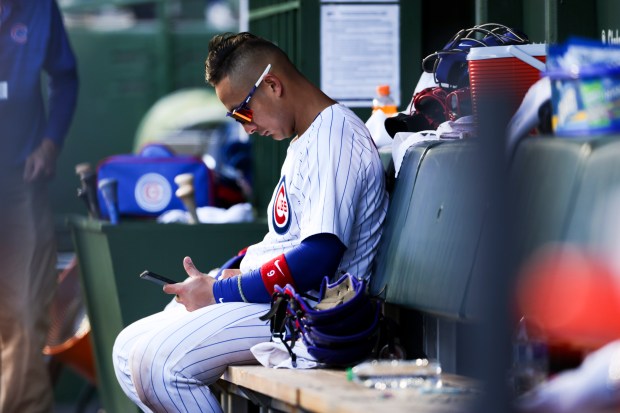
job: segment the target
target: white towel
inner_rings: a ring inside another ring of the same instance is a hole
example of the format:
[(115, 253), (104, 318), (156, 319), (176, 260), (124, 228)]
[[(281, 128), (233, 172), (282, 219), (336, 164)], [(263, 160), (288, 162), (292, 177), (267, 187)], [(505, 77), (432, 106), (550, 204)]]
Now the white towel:
[[(197, 208), (197, 214), (198, 218), (201, 223), (223, 223), (246, 222), (250, 222), (254, 220), (253, 210), (250, 203), (239, 203), (227, 209), (207, 206)], [(162, 214), (157, 218), (157, 222), (162, 223), (189, 223), (189, 215), (188, 211), (175, 209), (167, 211)]]
[(307, 349), (301, 340), (295, 343), (293, 350), (296, 356), (297, 367), (293, 367), (291, 358), (285, 346), (279, 341), (265, 342), (254, 345), (250, 350), (256, 358), (263, 366), (272, 368), (307, 369), (315, 368), (321, 365), (308, 353)]

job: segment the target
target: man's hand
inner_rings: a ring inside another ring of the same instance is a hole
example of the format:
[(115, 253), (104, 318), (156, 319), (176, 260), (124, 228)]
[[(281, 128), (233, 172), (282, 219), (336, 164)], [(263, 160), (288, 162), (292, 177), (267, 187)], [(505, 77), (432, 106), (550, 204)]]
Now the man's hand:
[(58, 154), (58, 149), (51, 139), (47, 138), (44, 138), (40, 145), (32, 152), (26, 160), (25, 165), (23, 178), (25, 182), (32, 182), (40, 178), (51, 178), (54, 174), (56, 161)]
[(233, 277), (241, 274), (241, 270), (239, 269), (223, 269), (219, 278), (220, 279), (225, 279)]
[(193, 263), (190, 257), (184, 257), (183, 264), (185, 269), (189, 277), (182, 283), (170, 284), (164, 286), (163, 291), (168, 294), (176, 294), (178, 302), (184, 305), (188, 311), (193, 311), (216, 303), (213, 293), (213, 285), (216, 281), (212, 277), (199, 271)]

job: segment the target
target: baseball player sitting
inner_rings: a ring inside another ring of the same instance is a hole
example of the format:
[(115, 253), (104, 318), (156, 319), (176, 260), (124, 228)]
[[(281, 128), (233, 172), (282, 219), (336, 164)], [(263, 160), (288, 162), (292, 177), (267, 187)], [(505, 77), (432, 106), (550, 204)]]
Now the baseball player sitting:
[(317, 289), (325, 275), (335, 276), (348, 272), (362, 278), (369, 278), (388, 204), (382, 164), (369, 132), (362, 121), (351, 111), (330, 98), (307, 80), (294, 66), (283, 51), (272, 43), (249, 33), (216, 35), (210, 42), (206, 66), (206, 80), (214, 86), (218, 97), (229, 111), (227, 115), (242, 123), (247, 132), (282, 140), (292, 137), (277, 185), (268, 208), (268, 232), (262, 241), (249, 247), (238, 269), (222, 270), (215, 278), (200, 272), (188, 256), (182, 261), (188, 277), (183, 283), (165, 285), (164, 292), (177, 296), (163, 311), (140, 320), (125, 328), (115, 342), (113, 357), (117, 377), (125, 393), (145, 412), (220, 412), (221, 408), (209, 388), (223, 373), (228, 365), (257, 363), (249, 348), (271, 339), (268, 322), (260, 321), (259, 317), (267, 312), (274, 286), (291, 284), (299, 293)]

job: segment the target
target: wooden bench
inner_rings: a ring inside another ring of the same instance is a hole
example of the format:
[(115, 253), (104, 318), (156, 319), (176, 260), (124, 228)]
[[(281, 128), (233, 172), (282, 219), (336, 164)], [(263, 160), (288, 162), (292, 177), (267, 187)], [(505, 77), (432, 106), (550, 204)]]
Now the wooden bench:
[[(420, 354), (439, 359), (446, 373), (443, 378), (448, 386), (476, 389), (475, 381), (468, 377), (475, 366), (468, 365), (467, 358), (475, 359), (464, 342), (482, 316), (482, 294), (489, 280), (484, 262), (497, 238), (489, 214), (495, 206), (477, 166), (484, 162), (481, 143), (476, 140), (422, 144), (408, 151), (391, 195), (391, 202), (371, 285), (371, 293), (384, 296), (387, 311), (399, 321), (402, 329), (408, 332), (402, 339), (411, 357)], [(506, 227), (514, 230), (506, 233), (512, 272), (537, 249), (550, 242), (569, 241), (586, 247), (601, 246), (604, 226), (593, 214), (598, 205), (606, 205), (616, 183), (620, 183), (620, 139), (609, 137), (576, 139), (530, 138), (521, 143), (510, 165), (507, 182)], [(219, 381), (225, 412), (248, 412), (245, 400), (250, 400), (263, 411), (312, 412), (316, 413), (375, 411), (398, 412), (456, 412), (472, 401), (476, 391), (457, 394), (422, 394), (414, 390), (382, 392), (348, 381), (344, 371), (328, 369), (308, 370), (277, 370), (256, 366), (231, 366)]]
[[(229, 368), (218, 384), (223, 392), (222, 405), (224, 411), (239, 413), (250, 411), (244, 400), (249, 400), (264, 411), (358, 413), (363, 411), (376, 412), (460, 412), (464, 403), (472, 402), (478, 393), (465, 391), (461, 394), (437, 392), (420, 393), (414, 389), (386, 391), (371, 389), (347, 380), (346, 371), (329, 369), (298, 370), (282, 369), (275, 370), (259, 366), (235, 366)], [(465, 389), (472, 385), (472, 381), (456, 375), (444, 375), (442, 379), (445, 385), (454, 388)]]

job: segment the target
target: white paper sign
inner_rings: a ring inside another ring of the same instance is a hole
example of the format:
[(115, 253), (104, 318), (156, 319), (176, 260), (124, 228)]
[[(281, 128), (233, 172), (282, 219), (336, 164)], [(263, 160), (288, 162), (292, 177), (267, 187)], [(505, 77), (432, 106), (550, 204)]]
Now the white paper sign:
[(332, 98), (350, 107), (370, 107), (378, 85), (386, 84), (390, 86), (392, 98), (400, 105), (400, 45), (399, 20), (400, 6), (396, 4), (370, 5), (342, 5), (326, 4), (321, 6), (321, 89)]

